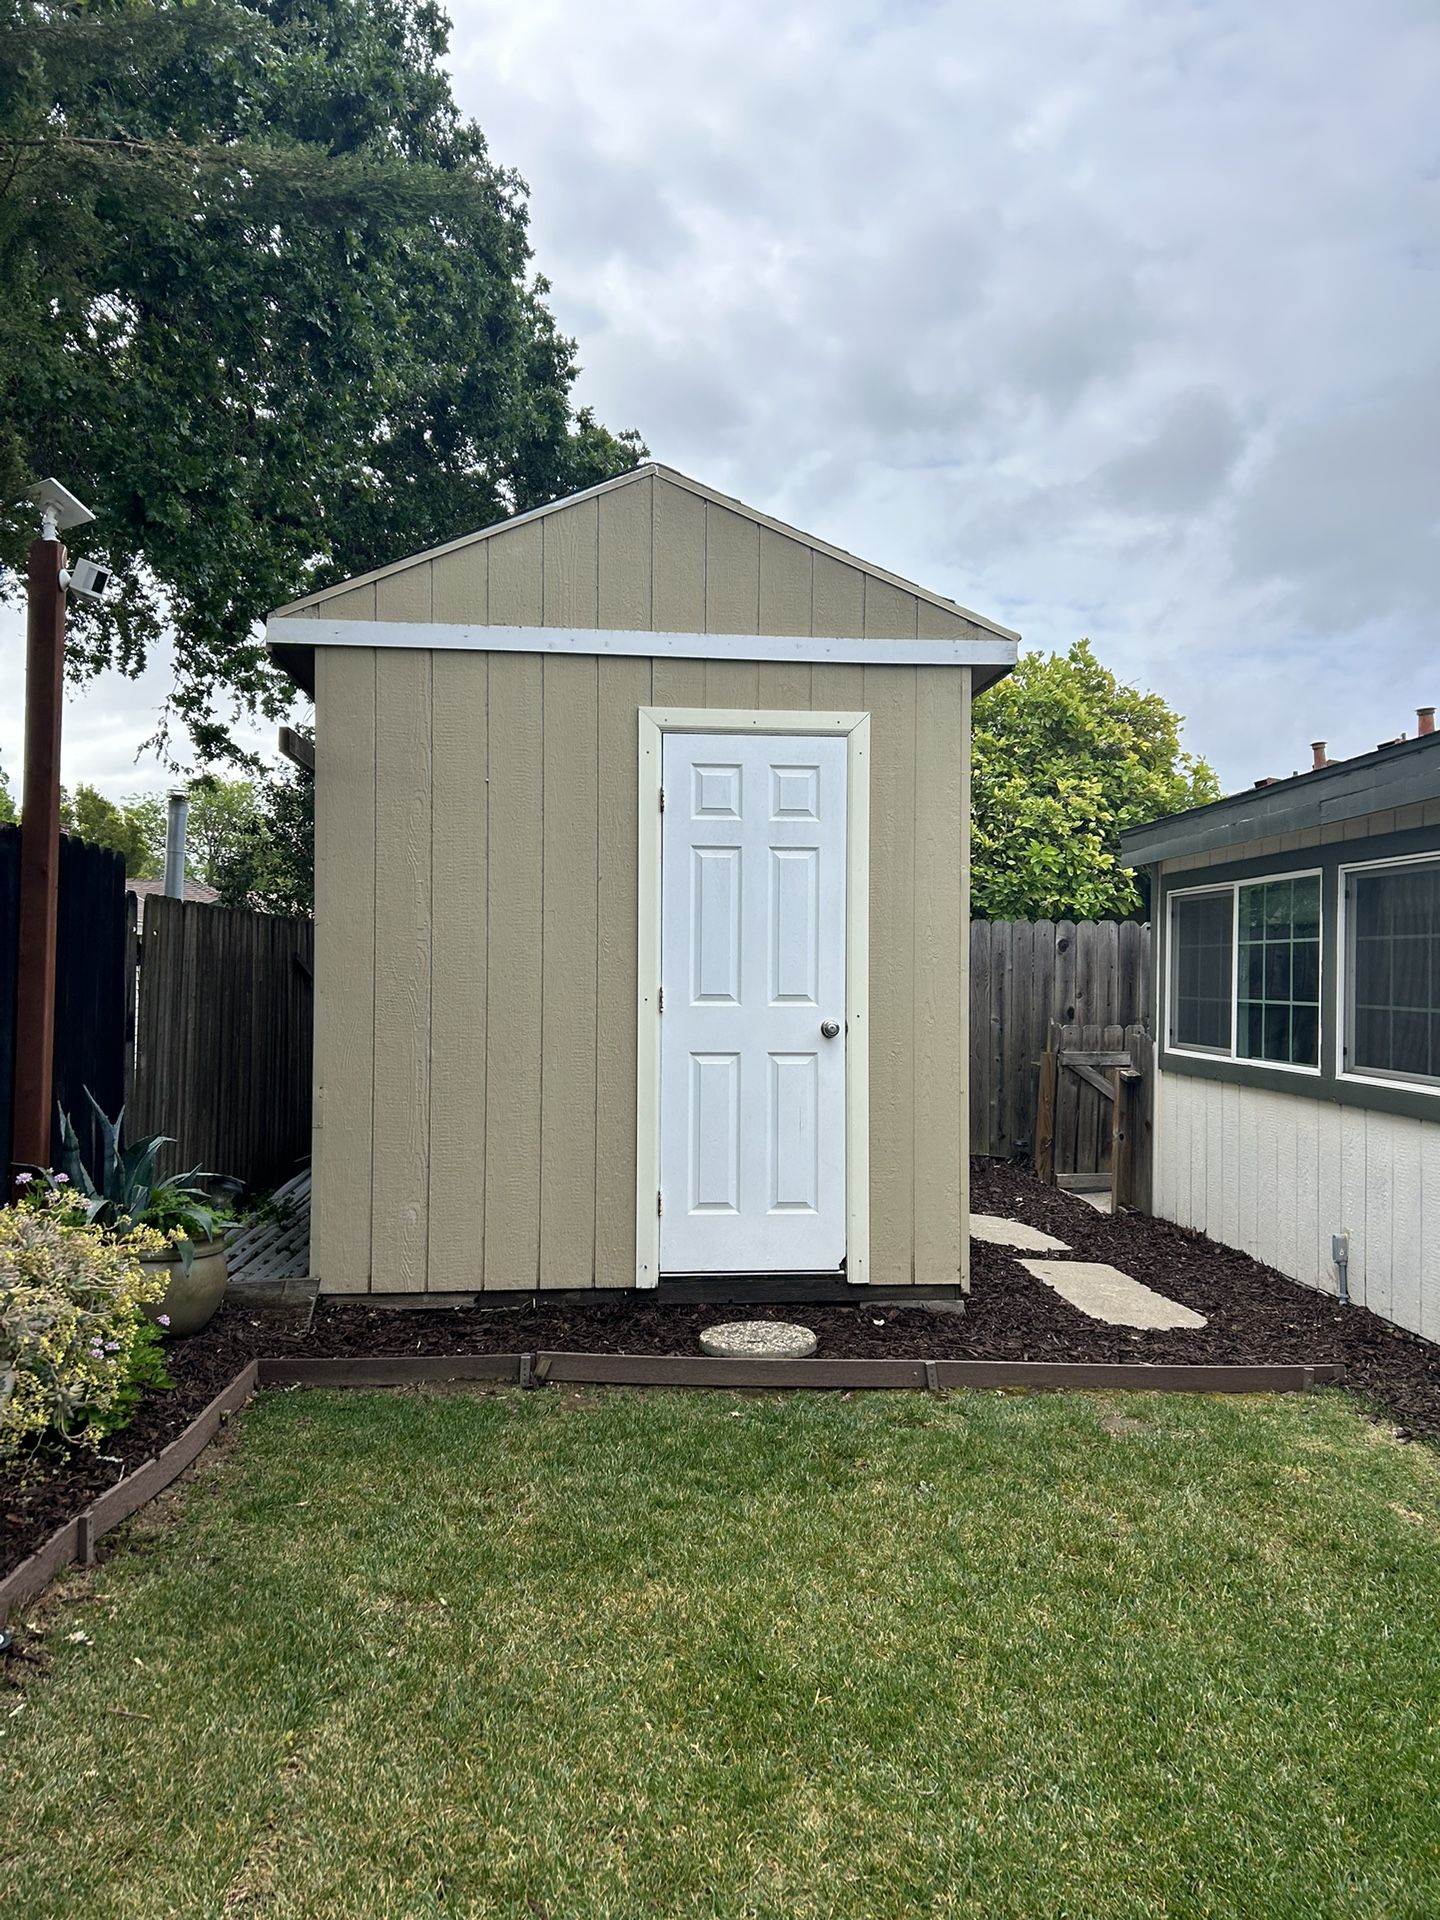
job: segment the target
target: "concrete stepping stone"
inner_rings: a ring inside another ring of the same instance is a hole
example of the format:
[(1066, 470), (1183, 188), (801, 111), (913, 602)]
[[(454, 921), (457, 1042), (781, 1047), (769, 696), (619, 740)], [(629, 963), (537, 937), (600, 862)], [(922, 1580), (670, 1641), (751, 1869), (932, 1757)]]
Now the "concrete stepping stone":
[(711, 1357), (744, 1359), (751, 1358), (804, 1358), (814, 1354), (819, 1343), (813, 1330), (795, 1324), (767, 1321), (749, 1321), (715, 1325), (701, 1332), (699, 1342), (702, 1353)]
[(1005, 1217), (973, 1212), (969, 1218), (972, 1237), (990, 1244), (1032, 1252), (1069, 1252), (1068, 1244), (1022, 1222)]
[(1026, 1259), (1019, 1262), (1028, 1272), (1081, 1311), (1095, 1319), (1111, 1324), (1147, 1330), (1197, 1329), (1207, 1324), (1204, 1316), (1168, 1298), (1108, 1264), (1079, 1261)]

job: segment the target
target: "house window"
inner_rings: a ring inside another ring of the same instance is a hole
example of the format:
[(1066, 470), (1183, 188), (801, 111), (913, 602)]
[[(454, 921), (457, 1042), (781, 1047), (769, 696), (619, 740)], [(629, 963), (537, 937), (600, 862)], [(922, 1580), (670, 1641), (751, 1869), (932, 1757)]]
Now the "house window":
[(1412, 1081), (1440, 1082), (1440, 863), (1417, 863), (1393, 867), (1351, 871), (1346, 883), (1347, 949), (1346, 1071)]
[(1168, 1044), (1175, 1050), (1316, 1073), (1320, 1066), (1321, 880), (1314, 872), (1197, 888), (1169, 895)]
[(1268, 881), (1238, 887), (1237, 1056), (1244, 1059), (1315, 1068), (1319, 1064), (1320, 880), (1315, 875)]
[(1170, 1031), (1172, 1045), (1230, 1054), (1232, 1045), (1233, 939), (1234, 900), (1231, 889), (1220, 892), (1180, 896), (1172, 899), (1172, 973)]

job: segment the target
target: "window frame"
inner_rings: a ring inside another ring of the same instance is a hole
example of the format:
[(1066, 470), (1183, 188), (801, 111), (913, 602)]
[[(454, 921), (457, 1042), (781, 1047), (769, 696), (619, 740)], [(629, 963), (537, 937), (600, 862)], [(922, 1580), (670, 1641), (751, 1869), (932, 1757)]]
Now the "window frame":
[[(1238, 905), (1233, 884), (1218, 884), (1173, 890), (1168, 895), (1166, 931), (1166, 1042), (1168, 1050), (1185, 1056), (1210, 1060), (1225, 1060), (1233, 1058), (1237, 1024), (1236, 995), (1238, 980), (1238, 949), (1236, 919)], [(1179, 951), (1175, 935), (1176, 901), (1203, 898), (1221, 898), (1229, 895), (1231, 904), (1230, 1015), (1230, 1048), (1207, 1047), (1194, 1043), (1182, 1044), (1175, 1040), (1175, 1019), (1178, 1002), (1178, 973)]]
[(1361, 861), (1341, 862), (1337, 869), (1337, 948), (1339, 975), (1336, 1002), (1336, 1079), (1340, 1084), (1396, 1089), (1434, 1099), (1440, 1099), (1440, 1077), (1374, 1070), (1356, 1071), (1349, 1068), (1350, 1037), (1355, 1025), (1354, 1008), (1355, 980), (1354, 949), (1355, 935), (1354, 916), (1349, 912), (1351, 875), (1402, 870), (1422, 865), (1440, 869), (1440, 850)]
[[(1325, 1056), (1326, 962), (1325, 887), (1322, 867), (1308, 866), (1166, 889), (1165, 944), (1165, 1052), (1179, 1059), (1232, 1064), (1238, 1067), (1294, 1075), (1317, 1082), (1323, 1077)], [(1316, 1058), (1315, 1065), (1263, 1059), (1239, 1053), (1239, 1009), (1240, 889), (1308, 878), (1315, 879), (1319, 888)], [(1174, 901), (1199, 895), (1231, 894), (1231, 1042), (1229, 1051), (1178, 1044), (1173, 1037), (1176, 955), (1174, 932)]]

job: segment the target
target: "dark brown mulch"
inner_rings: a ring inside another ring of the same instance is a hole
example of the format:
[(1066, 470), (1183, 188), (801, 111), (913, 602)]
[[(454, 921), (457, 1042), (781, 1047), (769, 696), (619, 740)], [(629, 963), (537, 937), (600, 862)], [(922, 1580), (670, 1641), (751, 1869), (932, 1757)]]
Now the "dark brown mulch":
[(819, 1335), (821, 1352), (838, 1358), (899, 1356), (1181, 1363), (1343, 1362), (1348, 1385), (1395, 1422), (1403, 1434), (1440, 1440), (1440, 1348), (1285, 1278), (1243, 1254), (1166, 1223), (1131, 1215), (1112, 1219), (1013, 1165), (977, 1159), (972, 1170), (973, 1209), (1020, 1219), (1067, 1242), (1077, 1256), (1107, 1262), (1208, 1316), (1205, 1328), (1191, 1332), (1138, 1332), (1095, 1323), (1027, 1274), (1005, 1250), (974, 1243), (971, 1293), (965, 1315), (931, 1313), (915, 1303), (867, 1299), (835, 1306), (702, 1307), (665, 1305), (627, 1293), (574, 1303), (520, 1297), (512, 1303), (425, 1313), (320, 1305), (307, 1335), (296, 1321), (228, 1302), (206, 1331), (168, 1350), (175, 1391), (148, 1400), (132, 1425), (105, 1447), (109, 1459), (77, 1458), (24, 1485), (0, 1475), (0, 1575), (91, 1499), (170, 1441), (251, 1356), (259, 1353), (300, 1352), (332, 1356), (405, 1353), (515, 1352), (551, 1349), (616, 1353), (694, 1353), (700, 1329), (722, 1318), (749, 1317), (801, 1320)]

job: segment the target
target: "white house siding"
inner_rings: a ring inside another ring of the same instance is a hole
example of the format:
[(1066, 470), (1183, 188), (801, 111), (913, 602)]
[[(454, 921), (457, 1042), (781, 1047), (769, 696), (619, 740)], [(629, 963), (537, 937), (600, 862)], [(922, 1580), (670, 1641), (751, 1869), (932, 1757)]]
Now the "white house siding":
[(1406, 1329), (1440, 1340), (1440, 1117), (1431, 1122), (1170, 1072), (1156, 1075), (1154, 1208), (1157, 1215), (1236, 1247), (1303, 1283), (1333, 1294), (1338, 1280), (1331, 1256), (1331, 1235), (1344, 1229), (1350, 1234), (1349, 1288), (1353, 1300)]

